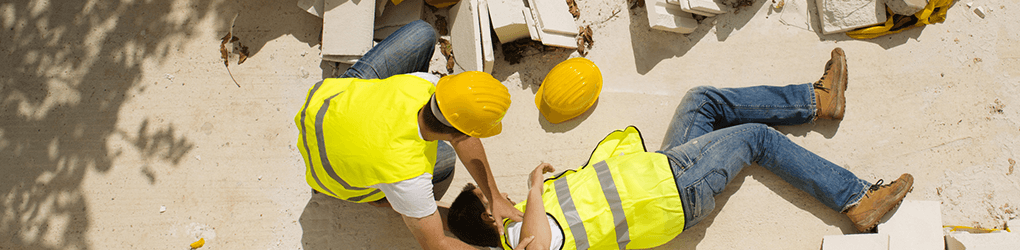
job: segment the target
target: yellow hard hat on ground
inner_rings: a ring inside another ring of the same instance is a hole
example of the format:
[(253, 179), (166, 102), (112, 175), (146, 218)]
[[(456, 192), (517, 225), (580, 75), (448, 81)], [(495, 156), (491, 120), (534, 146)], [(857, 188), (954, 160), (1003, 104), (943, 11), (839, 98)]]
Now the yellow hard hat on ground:
[(501, 120), (504, 116), (511, 102), (509, 93), (506, 87), (500, 82), (487, 73), (476, 71), (470, 71), (442, 77), (436, 85), (435, 97), (430, 105), (439, 120), (446, 125), (451, 126), (471, 137), (484, 138), (499, 134), (501, 130)]
[(599, 97), (603, 82), (600, 70), (593, 62), (584, 58), (572, 58), (557, 64), (546, 76), (538, 90), (535, 97), (535, 103), (539, 110), (550, 123), (559, 123), (577, 117), (589, 109)]

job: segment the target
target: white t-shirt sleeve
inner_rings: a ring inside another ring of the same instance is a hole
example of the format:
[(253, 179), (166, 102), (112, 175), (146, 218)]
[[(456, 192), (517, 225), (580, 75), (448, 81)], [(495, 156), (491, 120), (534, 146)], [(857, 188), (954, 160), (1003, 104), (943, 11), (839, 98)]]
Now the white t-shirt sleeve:
[[(549, 223), (551, 233), (550, 244), (550, 249), (561, 249), (564, 241), (563, 233), (554, 218), (546, 214), (547, 219)], [(505, 232), (507, 234), (506, 238), (508, 242), (511, 247), (515, 247), (519, 244), (519, 240), (522, 228), (522, 222), (511, 222), (509, 226)]]
[(417, 76), (418, 77), (428, 81), (436, 85), (440, 79), (437, 75), (429, 73), (423, 72), (412, 72), (414, 73), (409, 73), (409, 75)]
[(437, 204), (434, 199), (432, 179), (432, 174), (425, 173), (416, 177), (409, 179), (393, 183), (383, 183), (370, 186), (379, 189), (385, 194), (388, 201), (396, 212), (408, 217), (417, 218), (422, 218), (431, 215), (437, 211)]

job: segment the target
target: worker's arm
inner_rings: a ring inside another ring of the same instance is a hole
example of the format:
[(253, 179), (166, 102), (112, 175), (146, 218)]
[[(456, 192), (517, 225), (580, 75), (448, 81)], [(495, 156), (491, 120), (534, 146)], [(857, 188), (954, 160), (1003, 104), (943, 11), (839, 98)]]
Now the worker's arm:
[(490, 212), (495, 220), (494, 224), (498, 229), (499, 233), (503, 234), (503, 228), (500, 224), (504, 218), (508, 218), (514, 221), (521, 221), (523, 218), (523, 213), (513, 207), (509, 200), (504, 198), (499, 191), (496, 185), (493, 175), (486, 158), (485, 151), (479, 138), (465, 136), (460, 138), (450, 141), (457, 154), (480, 189), (490, 203)]
[(451, 249), (456, 249), (475, 250), (477, 249), (457, 239), (449, 237), (444, 234), (442, 223), (440, 216), (437, 212), (422, 218), (415, 218), (406, 216), (402, 216), (405, 223), (412, 233), (422, 248), (426, 250)]
[(547, 163), (543, 163), (534, 169), (530, 176), (530, 187), (520, 234), (521, 243), (526, 237), (534, 237), (533, 244), (527, 249), (549, 249), (551, 241), (551, 231), (542, 199), (543, 187), (543, 173), (548, 173), (554, 171), (553, 167)]
[[(442, 226), (442, 221), (438, 212), (422, 218), (415, 218), (406, 216), (402, 216), (405, 223), (411, 231), (415, 238), (423, 249), (428, 250), (462, 249), (469, 250), (477, 250), (477, 248), (471, 246), (457, 239), (445, 235)], [(518, 246), (514, 248), (515, 250), (528, 248), (531, 242), (533, 242), (533, 237), (527, 239), (523, 238)]]

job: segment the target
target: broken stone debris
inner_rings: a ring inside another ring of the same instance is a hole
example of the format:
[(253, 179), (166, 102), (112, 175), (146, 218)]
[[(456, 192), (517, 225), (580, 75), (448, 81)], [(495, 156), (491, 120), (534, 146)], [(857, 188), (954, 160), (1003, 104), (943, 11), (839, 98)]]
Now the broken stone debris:
[(648, 9), (648, 21), (650, 26), (654, 29), (679, 33), (685, 34), (693, 32), (697, 26), (697, 22), (690, 13), (682, 11), (680, 6), (669, 4), (664, 0), (645, 0), (645, 5)]
[(886, 3), (888, 10), (896, 14), (905, 15), (912, 15), (923, 9), (927, 4), (928, 0), (887, 0)]
[[(525, 18), (532, 18), (530, 24), (534, 24), (535, 29), (528, 29), (535, 32), (532, 35), (532, 40), (541, 41), (544, 45), (560, 47), (571, 49), (576, 49), (577, 26), (574, 22), (565, 1), (551, 0), (528, 0), (531, 8), (525, 11)], [(527, 12), (531, 13), (530, 17)]]
[(451, 27), (450, 32), (451, 42), (456, 65), (453, 72), (454, 74), (466, 71), (484, 71), (482, 55), (481, 34), (479, 19), (478, 4), (478, 0), (462, 0), (450, 8), (449, 13), (449, 18)]
[(508, 43), (523, 38), (530, 37), (529, 30), (529, 26), (522, 12), (525, 9), (523, 0), (486, 0), (488, 10), (496, 10), (488, 12), (491, 23), (500, 43)]
[(886, 21), (886, 7), (881, 1), (875, 0), (816, 0), (816, 4), (819, 9), (819, 14), (821, 26), (823, 34), (828, 34), (839, 33), (862, 27), (870, 26), (882, 23)]
[(388, 36), (405, 25), (422, 18), (422, 11), (424, 7), (424, 0), (404, 0), (398, 5), (392, 4), (394, 2), (387, 0), (379, 4), (384, 4), (385, 7), (381, 15), (377, 16), (374, 25), (374, 40), (380, 40), (384, 39)]
[(1003, 231), (988, 233), (983, 233), (953, 232), (949, 233), (945, 236), (946, 246), (946, 250), (988, 250), (1011, 249), (1020, 249), (1020, 233), (1010, 233)]
[(322, 56), (324, 60), (350, 63), (359, 58), (373, 47), (373, 31), (375, 16), (375, 1), (324, 0), (322, 39)]

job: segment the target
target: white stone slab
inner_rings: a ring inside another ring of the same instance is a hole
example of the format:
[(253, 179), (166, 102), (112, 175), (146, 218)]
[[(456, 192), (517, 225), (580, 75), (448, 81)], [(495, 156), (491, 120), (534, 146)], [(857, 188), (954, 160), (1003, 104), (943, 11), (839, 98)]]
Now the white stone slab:
[(887, 234), (890, 236), (890, 240), (889, 249), (904, 250), (921, 250), (944, 249), (945, 245), (944, 240), (944, 234), (942, 228), (941, 209), (941, 205), (939, 201), (926, 201), (904, 200), (899, 206), (884, 216), (878, 225), (878, 233)]
[(998, 233), (984, 233), (972, 234), (964, 232), (954, 232), (945, 236), (947, 250), (993, 250), (1016, 249), (1020, 249), (1020, 234), (1016, 233), (996, 232)]
[(524, 17), (527, 24), (528, 29), (529, 33), (531, 39), (535, 41), (541, 41), (541, 33), (538, 27), (537, 21), (535, 19), (532, 11), (528, 8), (522, 9), (522, 14)]
[(541, 41), (544, 45), (551, 46), (566, 48), (571, 49), (577, 49), (577, 44), (576, 35), (567, 35), (556, 33), (550, 33), (542, 32), (541, 35), (542, 41)]
[(487, 0), (486, 4), (490, 10), (497, 10), (489, 12), (489, 17), (494, 30), (500, 42), (505, 43), (524, 38), (529, 37), (528, 24), (521, 12), (524, 8), (524, 0)]
[(648, 21), (651, 28), (659, 30), (681, 33), (685, 34), (693, 32), (697, 27), (697, 21), (693, 19), (690, 13), (684, 11), (678, 6), (666, 3), (665, 0), (645, 0), (645, 3), (648, 10)]
[(1009, 220), (1007, 223), (1007, 228), (1013, 233), (1020, 233), (1020, 218), (1014, 218), (1016, 219)]
[(424, 0), (404, 0), (398, 5), (394, 5), (392, 1), (386, 0), (385, 2), (386, 6), (381, 16), (377, 17), (374, 24), (374, 39), (381, 40), (387, 37), (401, 27), (411, 22), (421, 19), (424, 6)]
[(824, 34), (830, 34), (844, 32), (853, 29), (882, 23), (886, 21), (886, 9), (884, 4), (879, 0), (816, 0), (819, 11), (820, 25)]
[(326, 0), (324, 4), (325, 11), (323, 15), (322, 54), (332, 56), (361, 56), (373, 47), (373, 29), (375, 17), (375, 1)]
[(688, 0), (690, 7), (691, 5), (691, 10), (699, 11), (702, 12), (716, 14), (720, 14), (725, 13), (720, 5), (716, 1), (712, 0)]
[(449, 11), (451, 44), (453, 48), (455, 64), (459, 67), (454, 67), (454, 73), (458, 73), (466, 71), (481, 71), (484, 69), (483, 65), (480, 29), (478, 11), (478, 0), (461, 0), (460, 2), (452, 6)]
[(479, 0), (478, 9), (478, 14), (482, 52), (482, 72), (491, 73), (494, 62), (494, 58), (492, 42), (490, 18), (489, 19), (490, 14), (489, 9), (487, 4), (487, 0)]
[(715, 14), (691, 9), (691, 7), (689, 1), (685, 0), (667, 0), (666, 3), (680, 7), (682, 11), (693, 14), (709, 17), (715, 16)]
[(889, 235), (885, 234), (851, 234), (849, 235), (828, 235), (823, 237), (822, 250), (889, 250)]
[(572, 16), (569, 12), (569, 8), (564, 0), (529, 0), (530, 5), (541, 31), (548, 33), (557, 33), (574, 36), (578, 35), (578, 27), (575, 23)]
[(926, 0), (887, 0), (886, 5), (892, 13), (903, 15), (912, 15), (923, 9), (927, 5), (928, 1)]

